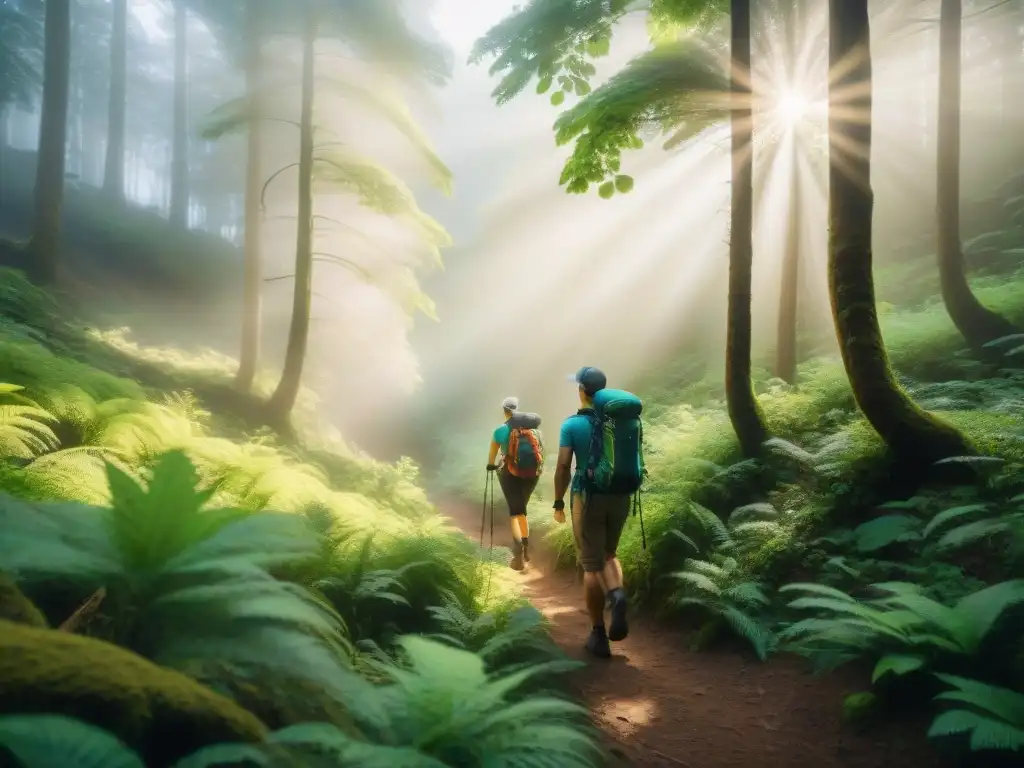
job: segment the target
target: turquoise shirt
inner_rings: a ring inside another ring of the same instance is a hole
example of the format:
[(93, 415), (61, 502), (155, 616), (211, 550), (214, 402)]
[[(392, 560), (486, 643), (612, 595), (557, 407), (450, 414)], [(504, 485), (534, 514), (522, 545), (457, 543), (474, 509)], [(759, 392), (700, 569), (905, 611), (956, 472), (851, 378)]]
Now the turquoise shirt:
[(587, 416), (576, 414), (566, 419), (561, 426), (559, 444), (560, 448), (571, 448), (575, 459), (575, 472), (573, 476), (571, 487), (572, 494), (578, 493), (582, 490), (584, 474), (589, 458), (590, 443), (592, 434), (592, 422)]
[(502, 455), (507, 455), (509, 446), (510, 434), (511, 430), (506, 422), (494, 430), (492, 440), (499, 445)]

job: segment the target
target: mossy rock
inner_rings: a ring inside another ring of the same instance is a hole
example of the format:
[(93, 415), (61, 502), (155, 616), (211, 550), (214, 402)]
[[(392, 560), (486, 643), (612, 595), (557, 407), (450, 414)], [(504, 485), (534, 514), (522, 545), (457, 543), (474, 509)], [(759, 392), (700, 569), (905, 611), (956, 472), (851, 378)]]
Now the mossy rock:
[(87, 637), (0, 621), (0, 714), (62, 714), (98, 726), (114, 734), (140, 754), (151, 768), (167, 766), (206, 745), (227, 742), (259, 742), (268, 731), (261, 721), (235, 703), (180, 673), (159, 667), (124, 649)]
[(0, 620), (3, 620), (39, 628), (48, 628), (48, 623), (43, 613), (24, 594), (15, 583), (0, 573)]

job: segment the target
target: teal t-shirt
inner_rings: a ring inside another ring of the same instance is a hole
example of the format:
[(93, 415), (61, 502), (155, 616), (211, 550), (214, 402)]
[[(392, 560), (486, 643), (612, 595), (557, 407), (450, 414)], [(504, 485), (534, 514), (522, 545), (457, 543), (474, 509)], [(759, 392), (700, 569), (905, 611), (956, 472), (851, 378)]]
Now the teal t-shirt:
[(506, 422), (494, 430), (492, 439), (499, 445), (502, 455), (507, 455), (509, 446), (510, 434), (511, 430)]
[(571, 448), (575, 459), (575, 470), (571, 486), (572, 493), (579, 493), (582, 489), (585, 468), (589, 459), (589, 454), (592, 431), (592, 422), (587, 416), (576, 414), (566, 419), (561, 426), (559, 444), (560, 448)]

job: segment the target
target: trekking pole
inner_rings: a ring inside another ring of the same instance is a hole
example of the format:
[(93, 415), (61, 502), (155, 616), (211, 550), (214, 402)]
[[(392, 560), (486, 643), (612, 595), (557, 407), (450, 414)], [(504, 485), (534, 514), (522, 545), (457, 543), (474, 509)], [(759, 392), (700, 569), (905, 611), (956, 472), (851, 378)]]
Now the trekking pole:
[(490, 488), (490, 543), (489, 548), (493, 553), (494, 541), (494, 481), (492, 477)]
[(485, 475), (485, 486), (483, 496), (481, 523), (479, 542), (479, 546), (482, 548), (483, 544), (486, 521), (488, 490), (491, 483), (491, 472), (488, 470)]

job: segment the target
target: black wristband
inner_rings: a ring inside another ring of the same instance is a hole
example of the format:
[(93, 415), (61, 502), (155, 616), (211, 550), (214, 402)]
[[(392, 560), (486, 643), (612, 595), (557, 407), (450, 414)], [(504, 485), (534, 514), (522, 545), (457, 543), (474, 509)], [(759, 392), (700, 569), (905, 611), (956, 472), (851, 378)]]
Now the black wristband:
[(560, 511), (564, 510), (565, 506), (565, 501), (560, 499), (554, 501), (553, 505), (553, 509)]

